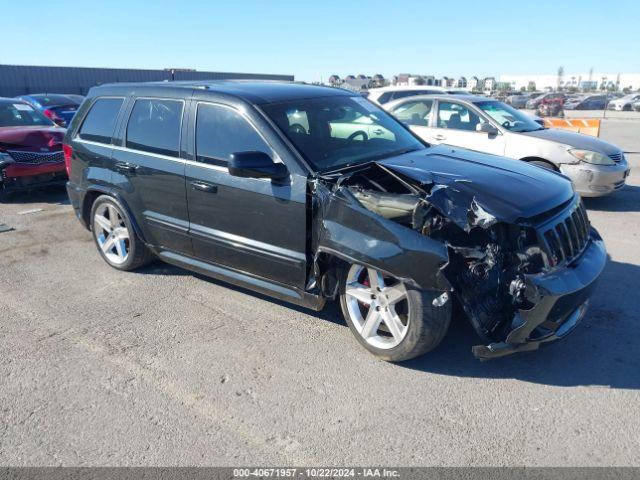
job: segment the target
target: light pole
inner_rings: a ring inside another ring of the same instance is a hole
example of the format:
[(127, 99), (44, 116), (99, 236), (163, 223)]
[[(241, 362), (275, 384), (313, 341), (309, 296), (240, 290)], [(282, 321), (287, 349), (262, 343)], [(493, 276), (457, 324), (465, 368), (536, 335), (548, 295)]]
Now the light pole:
[(604, 76), (602, 78), (602, 86), (604, 87), (605, 93), (605, 102), (603, 110), (603, 119), (607, 118), (606, 117), (606, 113), (608, 100), (608, 93), (606, 83), (607, 78), (608, 77)]

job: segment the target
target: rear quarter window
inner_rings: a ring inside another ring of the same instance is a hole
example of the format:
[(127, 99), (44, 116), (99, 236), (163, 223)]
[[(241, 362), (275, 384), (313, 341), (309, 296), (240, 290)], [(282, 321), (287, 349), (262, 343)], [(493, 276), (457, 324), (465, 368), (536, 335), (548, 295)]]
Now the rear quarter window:
[(78, 134), (81, 139), (102, 143), (110, 145), (115, 128), (117, 117), (125, 98), (99, 98), (93, 104), (84, 120)]

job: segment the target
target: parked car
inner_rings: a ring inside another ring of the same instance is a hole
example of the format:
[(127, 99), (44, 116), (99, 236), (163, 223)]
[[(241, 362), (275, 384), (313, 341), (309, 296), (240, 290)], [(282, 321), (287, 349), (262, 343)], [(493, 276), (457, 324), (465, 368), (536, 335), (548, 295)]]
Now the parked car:
[(385, 104), (386, 109), (406, 124), (425, 141), (432, 143), (443, 143), (520, 160), (560, 172), (572, 180), (576, 190), (580, 195), (589, 197), (606, 195), (623, 187), (629, 172), (629, 167), (622, 151), (619, 147), (594, 137), (558, 129), (547, 129), (542, 127), (529, 116), (501, 102), (480, 97), (464, 96), (421, 96)]
[[(227, 82), (202, 83), (117, 84), (92, 88), (65, 136), (65, 156), (70, 173), (69, 198), (79, 220), (90, 229), (99, 254), (112, 268), (134, 270), (157, 256), (161, 260), (314, 309), (321, 309), (327, 300), (338, 299), (347, 323), (361, 345), (384, 360), (402, 361), (436, 348), (449, 328), (454, 300), (460, 303), (484, 343), (473, 348), (476, 357), (489, 358), (537, 348), (541, 344), (567, 335), (584, 315), (589, 295), (607, 260), (602, 239), (590, 225), (585, 211), (567, 179), (557, 173), (498, 157), (442, 146), (430, 147), (382, 109), (356, 94), (338, 89), (289, 83)], [(369, 117), (370, 124), (390, 134), (374, 139), (356, 131), (347, 138), (335, 134), (332, 125), (357, 121)]]
[(538, 105), (535, 112), (537, 116), (542, 117), (551, 117), (564, 118), (564, 100), (560, 98), (549, 98), (541, 101)]
[(510, 105), (517, 109), (525, 108), (528, 100), (534, 99), (542, 95), (542, 92), (530, 92), (525, 94), (510, 97)]
[(569, 98), (564, 102), (564, 109), (569, 110), (604, 110), (607, 104), (608, 100), (606, 95), (587, 95), (585, 96)]
[(537, 109), (542, 102), (557, 101), (564, 101), (566, 97), (565, 93), (559, 92), (548, 92), (527, 100), (526, 105), (525, 105), (527, 109)]
[(28, 103), (40, 111), (46, 116), (57, 124), (64, 127), (68, 125), (75, 114), (79, 106), (82, 102), (83, 97), (76, 95), (46, 94), (32, 94), (15, 97), (20, 100)]
[(617, 99), (610, 101), (608, 105), (608, 109), (620, 111), (631, 111), (633, 107), (634, 102), (640, 101), (640, 93), (632, 93), (634, 94), (629, 94)]
[(67, 178), (63, 159), (62, 142), (65, 133), (64, 129), (56, 126), (52, 121), (28, 104), (14, 99), (0, 98), (0, 201), (14, 191), (54, 185), (63, 185)]
[(383, 87), (370, 89), (367, 99), (380, 105), (390, 102), (390, 101), (417, 95), (434, 94), (468, 94), (468, 91), (458, 88), (449, 88), (434, 86), (391, 86), (387, 87)]

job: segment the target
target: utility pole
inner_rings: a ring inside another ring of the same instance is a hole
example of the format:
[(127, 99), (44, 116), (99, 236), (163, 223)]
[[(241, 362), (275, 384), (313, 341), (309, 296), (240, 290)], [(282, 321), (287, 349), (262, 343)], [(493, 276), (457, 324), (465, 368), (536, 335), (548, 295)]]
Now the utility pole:
[(608, 91), (606, 85), (607, 76), (603, 76), (602, 79), (602, 83), (601, 88), (604, 87), (605, 91), (605, 105), (603, 111), (603, 119), (607, 118), (606, 117), (606, 113), (608, 100)]

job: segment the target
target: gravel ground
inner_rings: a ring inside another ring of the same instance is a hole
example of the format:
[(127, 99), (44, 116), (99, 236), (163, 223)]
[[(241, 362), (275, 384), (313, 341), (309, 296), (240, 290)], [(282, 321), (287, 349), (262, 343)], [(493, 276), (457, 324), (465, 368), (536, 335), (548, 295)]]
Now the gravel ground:
[[(89, 236), (74, 217), (63, 192), (22, 196), (0, 207), (0, 221), (16, 229), (0, 235), (0, 465), (420, 465), (565, 466), (640, 465), (640, 334), (637, 321), (640, 308), (640, 154), (629, 154), (633, 169), (628, 186), (614, 196), (586, 201), (591, 220), (604, 237), (611, 257), (586, 319), (570, 338), (540, 351), (483, 363), (474, 360), (469, 349), (478, 341), (464, 319), (456, 318), (441, 347), (425, 357), (397, 366), (376, 360), (356, 343), (334, 305), (317, 314), (158, 263), (137, 273), (122, 273), (108, 267), (97, 254)], [(608, 120), (601, 135), (629, 151), (640, 152), (640, 122)]]

